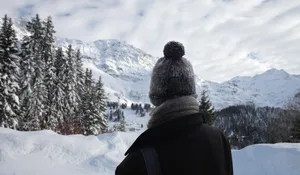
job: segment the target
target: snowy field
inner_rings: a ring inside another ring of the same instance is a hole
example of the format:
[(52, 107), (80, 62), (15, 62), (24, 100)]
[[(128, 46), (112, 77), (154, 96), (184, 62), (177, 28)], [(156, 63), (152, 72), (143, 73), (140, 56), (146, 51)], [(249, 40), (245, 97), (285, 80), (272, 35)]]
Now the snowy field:
[[(62, 136), (50, 131), (28, 132), (21, 132), (8, 129), (0, 128), (0, 174), (3, 175), (85, 175), (113, 175), (116, 167), (124, 157), (123, 155), (127, 149), (140, 133), (136, 132), (126, 133), (113, 133), (97, 136), (89, 136), (87, 137), (79, 135), (69, 136)], [(285, 143), (272, 145), (254, 145), (238, 151), (233, 151), (234, 169), (236, 175), (300, 175), (300, 144), (286, 144)]]

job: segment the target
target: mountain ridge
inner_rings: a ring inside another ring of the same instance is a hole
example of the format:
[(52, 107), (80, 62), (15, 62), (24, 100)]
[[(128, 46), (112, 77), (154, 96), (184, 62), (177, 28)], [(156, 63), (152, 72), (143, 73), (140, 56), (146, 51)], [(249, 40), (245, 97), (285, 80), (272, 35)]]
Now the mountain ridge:
[[(204, 80), (196, 76), (197, 90), (198, 95), (203, 90), (207, 90), (211, 100), (216, 109), (221, 109), (232, 105), (252, 103), (256, 104), (258, 106), (284, 107), (287, 103), (296, 93), (300, 91), (300, 75), (289, 75), (286, 71), (273, 68), (261, 74), (258, 74), (252, 77), (251, 76), (235, 77), (221, 83)], [(145, 102), (149, 102), (148, 95), (148, 91), (150, 83), (150, 75), (157, 58), (150, 56), (146, 58), (149, 64), (144, 64), (145, 59), (141, 59), (143, 62), (134, 62), (137, 64), (127, 64), (128, 60), (135, 59), (134, 57), (128, 57), (127, 52), (122, 52), (122, 54), (107, 56), (107, 55), (103, 57), (99, 55), (93, 58), (94, 64), (97, 68), (110, 75), (115, 79), (115, 81), (120, 83), (120, 86), (129, 86), (129, 88), (125, 88), (119, 91), (117, 89), (115, 92), (120, 94), (124, 94), (124, 99), (145, 103)], [(122, 42), (122, 47), (111, 46), (106, 49), (115, 51), (112, 53), (120, 53), (119, 49), (123, 49), (128, 47), (132, 49), (131, 45), (127, 46), (126, 42)], [(126, 57), (129, 59), (126, 61), (115, 61), (119, 60), (119, 55), (122, 57)], [(138, 52), (136, 57), (149, 54)], [(125, 71), (119, 71), (116, 65), (119, 67), (123, 67)], [(110, 91), (113, 91), (117, 88), (111, 86)], [(83, 52), (83, 56), (90, 56), (90, 55)], [(102, 60), (107, 64), (100, 64)], [(106, 40), (101, 40), (104, 44)], [(103, 50), (100, 46), (99, 50)], [(109, 39), (107, 42), (112, 42)], [(76, 45), (74, 48), (78, 48)], [(136, 67), (130, 67), (134, 65)]]
[(134, 81), (135, 82), (141, 80), (141, 77), (150, 75), (151, 70), (155, 63), (157, 59), (152, 56), (133, 46), (128, 44), (124, 41), (114, 40), (116, 39), (104, 40), (96, 40), (92, 42), (85, 42), (78, 40), (66, 39), (62, 38), (58, 38), (56, 42), (57, 46), (65, 47), (70, 44), (76, 49), (80, 49), (83, 56), (92, 58), (96, 66), (107, 73), (116, 78), (119, 77), (124, 80)]
[[(93, 70), (95, 78), (102, 76), (107, 94), (110, 100), (115, 101), (120, 97), (123, 102), (132, 102), (149, 103), (148, 94), (150, 82), (150, 76), (154, 65), (158, 58), (151, 55), (125, 42), (114, 39), (106, 40), (97, 40), (90, 42), (85, 42), (77, 39), (61, 38), (56, 38), (56, 46), (66, 48), (70, 43), (76, 49), (80, 49), (84, 59), (84, 66)], [(206, 90), (212, 102), (216, 109), (221, 109), (233, 105), (253, 103), (259, 106), (284, 107), (287, 102), (298, 92), (300, 92), (300, 75), (291, 75), (285, 71), (273, 68), (261, 74), (253, 76), (238, 76), (226, 81), (220, 83), (204, 80), (196, 76), (197, 93), (200, 94), (201, 90)], [(21, 17), (21, 20), (15, 22), (15, 28), (19, 39), (28, 34), (25, 29), (26, 19)]]

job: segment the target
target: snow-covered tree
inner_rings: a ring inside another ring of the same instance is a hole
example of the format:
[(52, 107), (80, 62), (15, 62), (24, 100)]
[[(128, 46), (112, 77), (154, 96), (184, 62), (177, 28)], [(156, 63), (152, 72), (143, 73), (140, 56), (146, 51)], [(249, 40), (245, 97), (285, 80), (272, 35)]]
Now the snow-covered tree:
[(291, 130), (292, 140), (295, 142), (300, 142), (300, 115), (299, 113), (295, 120), (293, 124), (293, 126)]
[(91, 70), (87, 68), (85, 72), (84, 81), (84, 91), (87, 92), (92, 91), (92, 87), (94, 82), (92, 78), (92, 70)]
[(96, 84), (95, 82), (94, 82), (92, 77), (92, 70), (86, 69), (84, 85), (84, 92), (82, 100), (82, 106), (83, 116), (82, 120), (83, 126), (83, 133), (86, 135), (96, 135), (107, 132), (107, 121), (106, 110), (105, 93), (103, 88), (103, 84), (100, 77)]
[(120, 123), (114, 125), (113, 127), (113, 131), (127, 132), (126, 131), (126, 124), (125, 119), (123, 116), (120, 120)]
[(106, 109), (106, 105), (105, 98), (106, 100), (105, 92), (103, 88), (103, 84), (100, 75), (98, 81), (96, 84), (95, 91), (94, 96), (95, 94), (95, 104), (97, 109), (99, 113), (99, 117), (98, 121), (101, 126), (101, 133), (105, 133), (107, 130), (107, 120)]
[(207, 94), (206, 96), (206, 91), (202, 91), (201, 94), (201, 98), (200, 102), (199, 111), (204, 114), (204, 117), (207, 124), (212, 125), (216, 117), (215, 111), (210, 101), (209, 100)]
[[(20, 122), (21, 128), (19, 129), (24, 130), (28, 130), (25, 125), (30, 119), (25, 118), (29, 116), (27, 114), (29, 107), (30, 107), (32, 98), (31, 97), (33, 87), (33, 81), (32, 76), (34, 72), (34, 68), (33, 67), (34, 63), (33, 58), (34, 58), (32, 54), (33, 53), (32, 48), (33, 46), (29, 36), (24, 36), (21, 46), (21, 50), (20, 57), (21, 57), (20, 64), (20, 88), (21, 88), (20, 92), (21, 112), (20, 116), (21, 114), (22, 121)], [(31, 28), (31, 23), (27, 23), (26, 28)], [(37, 123), (40, 121), (34, 121)]]
[(79, 49), (78, 49), (75, 56), (76, 58), (76, 79), (78, 91), (79, 91), (78, 94), (81, 94), (83, 92), (84, 76), (83, 65), (82, 61), (82, 57)]
[(84, 90), (84, 75), (82, 59), (81, 55), (80, 50), (77, 50), (75, 57), (76, 57), (76, 85), (77, 101), (78, 105), (79, 105), (76, 112), (78, 118), (80, 118), (82, 116), (83, 112), (81, 108), (82, 101)]
[[(77, 123), (79, 119), (75, 115), (78, 110), (78, 105), (77, 101), (78, 99), (78, 95), (76, 89), (76, 59), (74, 55), (74, 51), (71, 45), (69, 45), (67, 50), (66, 53), (66, 60), (67, 62), (65, 71), (64, 88), (65, 99), (64, 101), (65, 105), (64, 114), (65, 119), (65, 123)], [(72, 133), (74, 129), (70, 125), (68, 133)]]
[[(93, 84), (92, 78), (92, 74), (91, 76), (90, 71), (87, 67), (84, 75), (83, 94), (81, 96), (81, 101), (79, 105), (79, 108), (82, 113), (81, 116), (82, 123), (84, 124), (84, 120), (85, 120), (84, 116), (86, 115), (88, 108), (88, 103), (90, 99), (90, 95), (92, 92), (92, 82)], [(85, 124), (83, 127), (83, 131), (86, 126)]]
[(85, 135), (97, 135), (101, 133), (102, 126), (101, 123), (101, 118), (94, 102), (95, 101), (94, 99), (95, 97), (91, 96), (94, 94), (89, 94), (88, 98), (85, 99), (91, 99), (88, 101), (86, 101), (86, 109), (84, 112), (83, 118), (84, 132)]
[[(34, 73), (33, 64), (34, 64), (32, 54), (31, 56), (31, 51), (29, 43), (29, 36), (28, 38), (27, 36), (23, 38), (23, 42), (21, 46), (21, 51), (22, 49), (21, 55), (20, 68), (21, 72), (20, 77), (20, 85), (21, 89), (20, 91), (21, 111), (21, 116), (22, 120), (20, 124), (21, 126), (20, 130), (28, 130), (25, 125), (29, 119), (25, 118), (29, 116), (27, 114), (29, 107), (30, 107), (32, 98), (31, 99), (33, 81), (32, 79), (33, 71)], [(38, 123), (40, 121), (34, 121)]]
[(44, 115), (44, 104), (45, 92), (46, 92), (44, 84), (44, 73), (45, 65), (44, 61), (42, 57), (42, 52), (43, 34), (44, 30), (38, 13), (31, 21), (27, 23), (26, 28), (30, 34), (23, 38), (22, 49), (22, 58), (21, 62), (22, 68), (22, 99), (22, 114), (23, 119), (22, 124), (22, 130), (41, 130), (40, 121)]
[(125, 119), (123, 116), (120, 121), (119, 130), (119, 131), (124, 132), (126, 132), (126, 126), (125, 128), (126, 124)]
[[(292, 125), (290, 128), (286, 127), (285, 126), (284, 130), (290, 130), (291, 141), (294, 142), (300, 142), (300, 92), (299, 92), (294, 95), (294, 96), (288, 103), (286, 107), (289, 111), (290, 109), (290, 114), (288, 117), (293, 119)], [(280, 130), (276, 127), (278, 133), (279, 133), (283, 132)]]
[(92, 78), (92, 71), (88, 69), (86, 69), (84, 85), (84, 92), (85, 92), (82, 99), (82, 104), (83, 116), (82, 120), (83, 126), (83, 134), (88, 135), (96, 135), (100, 133), (101, 131), (101, 125), (99, 121), (99, 112), (95, 104), (95, 89), (94, 84), (95, 84)]
[(55, 40), (54, 35), (55, 33), (54, 28), (51, 17), (48, 17), (46, 21), (43, 22), (44, 26), (43, 40), (42, 45), (42, 58), (44, 61), (46, 65), (44, 71), (45, 76), (44, 78), (44, 82), (46, 90), (46, 95), (44, 103), (45, 107), (45, 116), (44, 116), (42, 121), (41, 121), (43, 128), (54, 130), (57, 126), (58, 122), (55, 113), (56, 113), (55, 108), (55, 91), (54, 82), (56, 77), (55, 76), (55, 69), (54, 65), (55, 57), (53, 52), (54, 50), (54, 44)]
[(18, 122), (19, 108), (20, 110), (19, 103), (18, 93), (19, 89), (18, 81), (19, 69), (19, 61), (17, 43), (16, 33), (12, 27), (13, 23), (12, 24), (12, 19), (5, 15), (2, 21), (2, 24), (0, 32), (0, 127), (4, 127), (16, 129)]
[[(77, 107), (77, 100), (76, 83), (76, 63), (74, 55), (74, 51), (71, 45), (69, 45), (67, 50), (66, 52), (67, 58), (67, 63), (65, 73), (66, 78), (65, 79), (64, 83), (65, 87), (66, 99), (66, 108), (70, 109), (68, 110), (75, 110), (73, 109)], [(72, 111), (68, 111), (70, 112)]]
[(67, 68), (67, 61), (65, 56), (64, 55), (62, 48), (58, 48), (56, 51), (55, 56), (55, 60), (54, 64), (55, 70), (55, 75), (53, 91), (54, 91), (54, 110), (51, 112), (55, 113), (52, 115), (55, 116), (56, 120), (57, 120), (58, 124), (57, 132), (62, 133), (63, 133), (64, 127), (64, 117), (65, 111), (64, 113), (65, 105), (65, 101), (64, 103), (65, 97), (65, 89), (64, 82), (66, 78), (65, 71)]
[(48, 62), (52, 62), (53, 58), (53, 54), (55, 39), (54, 35), (56, 32), (54, 29), (54, 27), (51, 16), (48, 16), (45, 22), (44, 20), (43, 23), (42, 23), (44, 27), (43, 34), (43, 39), (41, 44), (42, 46), (42, 57), (46, 65)]

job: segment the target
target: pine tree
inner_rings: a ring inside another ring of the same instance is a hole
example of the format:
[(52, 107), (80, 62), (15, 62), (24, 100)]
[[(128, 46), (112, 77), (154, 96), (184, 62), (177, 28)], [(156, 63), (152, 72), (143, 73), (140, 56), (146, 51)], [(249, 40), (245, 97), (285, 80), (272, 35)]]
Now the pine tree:
[[(32, 98), (31, 97), (33, 87), (33, 81), (32, 76), (34, 71), (33, 66), (34, 62), (33, 61), (32, 52), (30, 48), (30, 46), (29, 37), (25, 36), (23, 39), (23, 42), (21, 46), (21, 50), (22, 50), (20, 55), (21, 59), (20, 63), (21, 67), (20, 68), (21, 72), (20, 77), (20, 89), (21, 87), (20, 94), (21, 109), (20, 113), (22, 120), (20, 124), (21, 130), (29, 130), (26, 125), (31, 119), (27, 118), (28, 116), (27, 114), (29, 110), (31, 103)], [(37, 123), (40, 121), (35, 121), (33, 122)]]
[(65, 89), (64, 82), (66, 78), (65, 74), (65, 70), (67, 67), (67, 61), (65, 56), (64, 56), (62, 48), (61, 47), (57, 49), (55, 56), (55, 60), (54, 64), (55, 70), (55, 75), (53, 91), (54, 91), (54, 109), (56, 109), (52, 112), (54, 112), (53, 117), (54, 115), (58, 123), (58, 126), (57, 131), (60, 133), (64, 133), (64, 114), (65, 102), (64, 104), (65, 96)]
[(87, 132), (88, 125), (86, 122), (86, 121), (88, 118), (90, 112), (89, 110), (90, 96), (92, 89), (92, 75), (90, 75), (90, 73), (89, 69), (86, 69), (85, 73), (83, 77), (83, 92), (81, 95), (81, 100), (79, 105), (80, 113), (81, 111), (80, 118), (81, 130), (82, 134), (86, 134)]
[(21, 65), (24, 66), (22, 74), (23, 75), (22, 80), (23, 80), (22, 85), (22, 118), (23, 116), (22, 130), (41, 130), (40, 122), (44, 115), (44, 102), (45, 92), (46, 92), (43, 80), (44, 80), (44, 74), (45, 64), (42, 58), (42, 50), (43, 32), (44, 30), (38, 13), (31, 21), (27, 23), (26, 28), (31, 35), (24, 37), (22, 47), (22, 58)]
[(126, 132), (126, 126), (125, 128), (126, 122), (125, 124), (125, 119), (123, 116), (120, 121), (119, 130), (119, 131), (124, 132)]
[(43, 22), (45, 27), (44, 34), (43, 33), (42, 52), (42, 58), (46, 64), (44, 72), (45, 76), (44, 78), (44, 82), (46, 90), (46, 97), (44, 102), (45, 108), (45, 117), (44, 115), (42, 122), (41, 120), (42, 125), (42, 129), (43, 128), (54, 130), (57, 126), (58, 122), (56, 117), (55, 114), (56, 113), (55, 108), (55, 94), (54, 88), (55, 74), (55, 70), (54, 63), (55, 59), (53, 51), (54, 49), (54, 41), (55, 43), (54, 32), (55, 34), (54, 28), (51, 17), (48, 17), (46, 21)]
[(296, 116), (296, 120), (295, 120), (293, 128), (291, 130), (292, 140), (295, 142), (300, 142), (300, 114), (297, 118)]
[(98, 119), (101, 126), (101, 133), (105, 133), (107, 130), (107, 122), (106, 107), (105, 98), (106, 100), (105, 92), (103, 88), (103, 84), (100, 75), (99, 78), (95, 88), (95, 104), (97, 109), (99, 113), (99, 119)]
[(83, 65), (80, 50), (77, 50), (75, 57), (76, 57), (76, 88), (77, 98), (77, 102), (79, 106), (78, 107), (78, 111), (76, 111), (77, 117), (80, 118), (82, 116), (83, 112), (81, 108), (82, 101), (84, 90), (84, 76)]
[(84, 91), (87, 92), (91, 91), (92, 89), (93, 82), (92, 75), (92, 70), (90, 70), (87, 68), (85, 72), (84, 81)]
[(96, 107), (94, 103), (94, 98), (91, 93), (88, 99), (90, 99), (90, 101), (87, 101), (86, 104), (87, 109), (85, 112), (83, 118), (84, 116), (84, 134), (87, 135), (97, 135), (101, 133), (101, 125), (99, 121), (100, 117), (99, 116), (99, 112)]
[[(77, 102), (78, 96), (76, 89), (76, 64), (75, 60), (74, 51), (71, 45), (69, 45), (67, 51), (66, 50), (67, 59), (66, 57), (67, 61), (65, 72), (65, 77), (64, 81), (65, 89), (64, 87), (65, 99), (64, 101), (65, 105), (64, 114), (65, 120), (65, 124), (73, 125), (78, 122), (78, 121), (75, 114), (78, 110), (78, 106)], [(68, 126), (69, 130), (68, 133), (73, 133), (74, 129), (76, 129), (72, 126)]]
[(205, 120), (207, 124), (212, 125), (216, 118), (216, 116), (214, 108), (212, 106), (211, 102), (209, 100), (207, 94), (206, 96), (206, 91), (202, 91), (201, 94), (201, 98), (200, 102), (199, 111), (203, 113)]
[(11, 18), (8, 18), (6, 14), (3, 19), (2, 26), (0, 32), (0, 127), (4, 127), (16, 129), (18, 122), (17, 118), (19, 114), (19, 99), (17, 94), (19, 90), (18, 80), (19, 66), (19, 57), (17, 56), (18, 52), (17, 43), (16, 33), (12, 27), (13, 24)]
[(120, 120), (120, 123), (119, 124), (115, 124), (113, 127), (113, 131), (127, 132), (126, 131), (126, 125), (125, 118), (122, 117)]
[[(86, 115), (85, 114), (88, 109), (88, 105), (87, 105), (90, 99), (90, 95), (92, 92), (92, 87), (93, 83), (91, 72), (89, 69), (86, 69), (84, 77), (84, 84), (83, 89), (84, 87), (84, 94), (83, 92), (82, 97), (80, 107), (83, 113), (82, 115)], [(84, 120), (83, 118), (82, 120)]]
[(84, 126), (83, 131), (84, 129), (83, 133), (86, 135), (96, 135), (101, 133), (100, 113), (97, 108), (96, 103), (95, 105), (96, 98), (95, 94), (96, 90), (93, 79), (92, 78), (92, 71), (87, 69), (86, 68), (85, 83), (85, 93), (83, 99), (83, 117), (82, 121)]
[(52, 19), (49, 15), (46, 20), (47, 21), (43, 21), (44, 30), (43, 31), (43, 39), (41, 44), (42, 50), (42, 57), (46, 65), (49, 62), (47, 61), (52, 62), (53, 60), (53, 52), (55, 40), (54, 34), (57, 32), (54, 30), (54, 26), (52, 20)]

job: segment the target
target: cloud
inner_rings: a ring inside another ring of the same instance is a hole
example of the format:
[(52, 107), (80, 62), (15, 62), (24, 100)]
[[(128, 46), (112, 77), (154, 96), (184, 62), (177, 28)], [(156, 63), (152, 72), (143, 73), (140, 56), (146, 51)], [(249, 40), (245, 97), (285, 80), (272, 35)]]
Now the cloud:
[(253, 0), (249, 1), (241, 0), (134, 0), (127, 1), (119, 0), (15, 0), (6, 1), (2, 0), (0, 11), (15, 17), (21, 14), (29, 16), (38, 12), (43, 18), (49, 15), (53, 17), (58, 36), (79, 39), (86, 41), (91, 41), (99, 39), (121, 39), (155, 56), (162, 56), (163, 45), (170, 40), (179, 40), (186, 46), (186, 58), (192, 61), (197, 75), (204, 79), (215, 81), (225, 81), (235, 76), (252, 75), (263, 72), (270, 68), (284, 69), (292, 74), (300, 74), (300, 51), (299, 47), (300, 41), (300, 0)]

